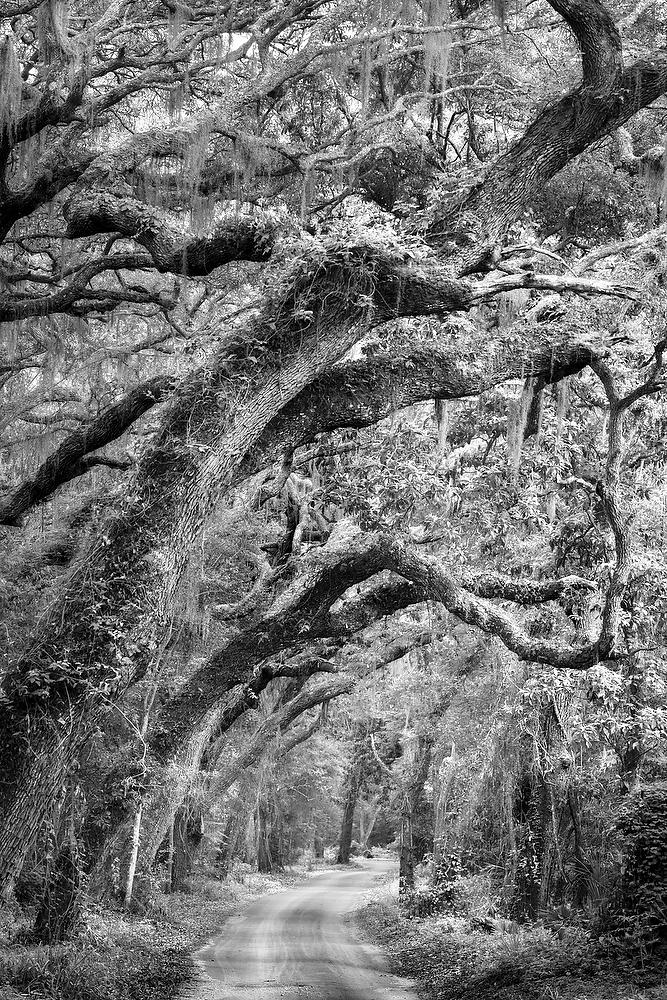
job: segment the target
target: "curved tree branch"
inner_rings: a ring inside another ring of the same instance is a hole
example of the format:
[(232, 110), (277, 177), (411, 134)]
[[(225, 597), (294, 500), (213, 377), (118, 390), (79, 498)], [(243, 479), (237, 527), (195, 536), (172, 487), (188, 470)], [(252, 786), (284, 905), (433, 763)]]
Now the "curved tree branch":
[(275, 225), (267, 218), (241, 216), (222, 220), (209, 237), (186, 236), (170, 225), (156, 209), (130, 197), (122, 197), (103, 191), (77, 192), (63, 209), (67, 224), (66, 236), (71, 239), (105, 233), (117, 233), (133, 239), (147, 250), (154, 266), (159, 272), (203, 276), (220, 266), (237, 260), (266, 261), (272, 252), (275, 236)]
[[(219, 770), (213, 787), (216, 795), (226, 791), (243, 771), (257, 764), (271, 743), (278, 738), (305, 712), (321, 704), (351, 692), (357, 680), (353, 675), (340, 674), (311, 680), (299, 693), (270, 715), (257, 729), (246, 743), (238, 755)], [(224, 741), (220, 746), (218, 753), (225, 748)]]
[[(575, 588), (593, 589), (591, 582), (574, 576), (552, 581), (516, 580), (492, 573), (454, 575), (445, 565), (382, 533), (363, 534), (357, 531), (343, 531), (324, 548), (312, 551), (298, 567), (298, 575), (266, 608), (258, 607), (256, 616), (245, 616), (244, 625), (193, 674), (164, 708), (158, 753), (169, 758), (174, 748), (185, 741), (218, 702), (236, 685), (245, 683), (256, 665), (286, 649), (303, 647), (323, 638), (349, 636), (381, 617), (407, 605), (435, 599), (463, 621), (498, 636), (518, 657), (557, 666), (579, 666), (591, 651), (564, 649), (528, 636), (510, 614), (486, 602), (493, 598), (528, 604), (551, 600)], [(332, 605), (350, 588), (389, 568), (404, 579), (384, 580), (332, 611)]]
[(619, 32), (610, 14), (599, 0), (548, 0), (550, 5), (566, 22), (575, 36), (580, 48), (582, 60), (582, 87), (604, 89), (613, 87), (623, 69), (622, 44)]
[[(84, 264), (78, 269), (68, 284), (58, 288), (49, 295), (0, 296), (0, 322), (61, 313), (83, 314), (87, 311), (98, 310), (102, 301), (106, 300), (114, 303), (127, 302), (167, 304), (162, 293), (132, 289), (96, 289), (91, 291), (88, 286), (91, 279), (105, 271), (144, 268), (150, 265), (150, 259), (143, 254), (129, 253), (125, 254), (104, 255)], [(89, 310), (80, 300), (93, 299)]]
[(175, 386), (176, 378), (172, 376), (158, 376), (139, 385), (84, 428), (71, 434), (39, 468), (33, 478), (25, 482), (8, 498), (0, 506), (0, 524), (11, 526), (20, 526), (24, 515), (33, 507), (48, 498), (61, 486), (88, 471), (92, 463), (91, 459), (86, 460), (87, 455), (115, 440), (147, 411), (157, 403), (165, 399)]
[(466, 345), (466, 350), (437, 345), (411, 348), (398, 353), (377, 353), (371, 358), (339, 366), (307, 388), (271, 422), (239, 468), (237, 483), (281, 459), (284, 454), (311, 442), (318, 434), (344, 427), (367, 427), (402, 408), (429, 399), (460, 399), (477, 395), (503, 382), (524, 377), (540, 377), (551, 383), (580, 371), (597, 358), (609, 352), (604, 342), (563, 341), (559, 343), (540, 339), (537, 331), (531, 331), (531, 337), (519, 343), (508, 344), (506, 340), (490, 341), (488, 335)]
[(466, 195), (462, 201), (438, 215), (429, 228), (428, 240), (436, 249), (447, 252), (461, 233), (476, 232), (484, 225), (484, 249), (469, 243), (463, 274), (493, 267), (501, 237), (548, 180), (594, 142), (608, 135), (667, 91), (667, 48), (657, 49), (623, 70), (620, 36), (607, 9), (600, 0), (550, 0), (551, 5), (566, 21), (577, 38), (582, 57), (582, 81), (580, 85), (539, 113), (516, 142), (493, 165), (483, 181)]
[[(470, 343), (465, 351), (437, 346), (410, 348), (398, 353), (377, 354), (368, 360), (340, 365), (305, 390), (269, 424), (238, 470), (237, 483), (281, 458), (286, 450), (293, 450), (313, 440), (317, 434), (339, 428), (369, 426), (402, 407), (433, 398), (454, 399), (478, 394), (491, 387), (516, 378), (534, 376), (553, 383), (579, 370), (608, 351), (603, 341), (596, 345), (579, 341), (538, 340), (534, 330), (524, 344), (507, 343), (505, 339), (490, 342), (488, 336)], [(11, 498), (0, 505), (0, 524), (17, 525), (30, 508), (46, 499), (60, 486), (88, 470), (79, 460), (86, 454), (115, 440), (154, 403), (162, 400), (169, 387), (155, 394), (155, 385), (147, 382), (143, 409), (135, 406), (142, 387), (135, 389), (86, 429), (67, 439), (43, 465), (32, 480), (19, 486)], [(522, 283), (528, 288), (535, 279), (543, 286), (562, 279), (546, 276), (517, 275), (486, 281), (472, 287), (479, 298), (490, 298)], [(600, 286), (594, 279), (583, 283), (572, 277), (569, 284), (573, 291), (589, 291)], [(33, 492), (31, 484), (45, 476), (51, 487)]]

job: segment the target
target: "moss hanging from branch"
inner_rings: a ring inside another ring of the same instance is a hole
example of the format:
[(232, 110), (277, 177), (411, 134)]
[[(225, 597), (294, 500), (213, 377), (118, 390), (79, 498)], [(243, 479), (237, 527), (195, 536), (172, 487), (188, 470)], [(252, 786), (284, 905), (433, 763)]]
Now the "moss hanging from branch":
[(447, 400), (441, 399), (435, 399), (435, 419), (437, 431), (438, 447), (439, 451), (444, 452), (446, 447), (449, 428), (449, 404)]
[(7, 35), (0, 39), (0, 143), (11, 143), (16, 121), (20, 112), (22, 83), (19, 64), (12, 35)]
[(425, 89), (436, 94), (446, 89), (448, 76), (449, 58), (451, 43), (451, 32), (445, 29), (450, 20), (450, 7), (449, 0), (431, 0), (424, 6), (425, 18), (425, 26), (434, 29), (425, 33), (424, 39)]
[(520, 397), (510, 402), (508, 415), (507, 444), (508, 460), (514, 478), (518, 473), (522, 451), (523, 442), (525, 437), (527, 424), (535, 389), (535, 379), (529, 378), (525, 380)]
[(69, 12), (66, 0), (47, 0), (40, 6), (36, 19), (37, 38), (42, 57), (46, 65), (50, 65), (54, 62), (60, 60), (68, 62), (72, 54), (68, 34)]

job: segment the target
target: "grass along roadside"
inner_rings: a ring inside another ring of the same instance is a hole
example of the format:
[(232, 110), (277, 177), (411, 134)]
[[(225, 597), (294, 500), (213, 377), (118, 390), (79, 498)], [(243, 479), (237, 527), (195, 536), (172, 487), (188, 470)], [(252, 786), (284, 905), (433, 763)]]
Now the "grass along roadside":
[(363, 934), (386, 951), (393, 973), (413, 980), (421, 1000), (663, 1000), (667, 994), (667, 968), (656, 963), (642, 967), (633, 964), (626, 955), (604, 951), (585, 929), (576, 927), (560, 928), (557, 932), (544, 926), (526, 924), (506, 933), (490, 933), (474, 928), (469, 917), (443, 915), (411, 918), (398, 907), (395, 885), (382, 888), (355, 916)]
[(131, 914), (109, 909), (89, 909), (77, 937), (67, 943), (51, 947), (31, 944), (27, 940), (28, 918), (18, 909), (4, 911), (0, 916), (0, 1000), (151, 1000), (173, 1000), (196, 976), (196, 966), (190, 954), (223, 926), (226, 921), (256, 896), (279, 890), (296, 879), (293, 873), (282, 877), (245, 873), (242, 881), (230, 880), (223, 882), (201, 876), (191, 878), (189, 892), (170, 895), (152, 889), (146, 896), (141, 914)]

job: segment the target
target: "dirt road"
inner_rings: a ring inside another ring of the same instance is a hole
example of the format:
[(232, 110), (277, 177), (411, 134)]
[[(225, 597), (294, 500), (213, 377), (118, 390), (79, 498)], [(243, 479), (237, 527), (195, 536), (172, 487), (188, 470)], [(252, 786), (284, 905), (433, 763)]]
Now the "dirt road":
[(361, 867), (318, 873), (296, 888), (262, 897), (246, 908), (242, 914), (228, 921), (222, 934), (196, 955), (202, 974), (200, 998), (214, 1000), (401, 1000), (416, 1000), (407, 982), (391, 975), (379, 950), (359, 940), (352, 923), (344, 916), (359, 905), (363, 895), (381, 875), (392, 867), (388, 862), (368, 860)]

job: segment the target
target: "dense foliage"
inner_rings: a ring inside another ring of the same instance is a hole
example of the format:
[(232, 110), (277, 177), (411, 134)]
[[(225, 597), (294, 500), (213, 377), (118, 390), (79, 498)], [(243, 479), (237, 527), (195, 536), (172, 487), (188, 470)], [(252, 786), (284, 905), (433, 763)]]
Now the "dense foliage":
[[(509, 967), (526, 971), (523, 996), (550, 996), (576, 958), (590, 979), (619, 954), (629, 969), (661, 963), (667, 926), (664, 876), (667, 605), (664, 352), (667, 345), (665, 134), (667, 59), (664, 0), (552, 0), (515, 5), (415, 0), (143, 3), (132, 0), (0, 0), (0, 653), (0, 889), (6, 905), (0, 972), (14, 987), (58, 996), (58, 962), (73, 977), (88, 948), (116, 963), (118, 944), (88, 939), (101, 912), (116, 908), (162, 920), (175, 899), (206, 877), (224, 881), (322, 859), (343, 863), (380, 845), (398, 852), (400, 908), (377, 904), (380, 937), (417, 927), (401, 962), (431, 969), (433, 995), (490, 995)], [(26, 966), (11, 950), (20, 938), (35, 948)], [(124, 997), (120, 965), (107, 994)]]

